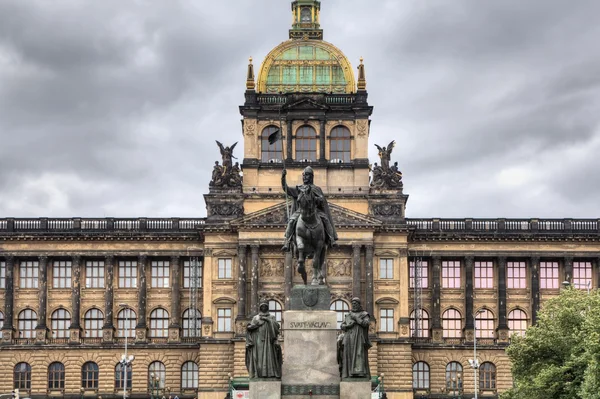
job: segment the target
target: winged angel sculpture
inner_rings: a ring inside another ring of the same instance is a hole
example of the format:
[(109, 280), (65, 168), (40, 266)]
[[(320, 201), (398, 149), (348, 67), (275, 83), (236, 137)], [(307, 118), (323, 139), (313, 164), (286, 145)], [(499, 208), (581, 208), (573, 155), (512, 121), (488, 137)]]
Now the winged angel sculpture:
[(379, 152), (379, 156), (381, 160), (381, 166), (378, 166), (376, 162), (372, 168), (373, 178), (372, 176), (371, 187), (379, 189), (400, 189), (403, 187), (402, 178), (402, 174), (398, 169), (398, 162), (395, 162), (393, 166), (390, 166), (391, 154), (395, 145), (395, 141), (391, 141), (388, 145), (382, 147), (376, 144), (375, 145)]
[(216, 141), (221, 153), (222, 159), (222, 164), (221, 166), (217, 160), (215, 163), (212, 174), (212, 179), (210, 183), (210, 187), (221, 187), (225, 188), (229, 187), (234, 188), (241, 187), (242, 183), (242, 179), (240, 167), (238, 161), (233, 165), (233, 159), (238, 159), (233, 156), (233, 151), (237, 144), (237, 142), (229, 147), (224, 146), (221, 142)]

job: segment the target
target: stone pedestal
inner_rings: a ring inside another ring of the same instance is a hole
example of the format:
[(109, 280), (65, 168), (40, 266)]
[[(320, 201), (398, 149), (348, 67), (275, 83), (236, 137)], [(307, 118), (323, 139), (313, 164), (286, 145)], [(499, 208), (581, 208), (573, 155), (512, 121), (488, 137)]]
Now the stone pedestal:
[(331, 299), (330, 290), (328, 286), (311, 286), (297, 285), (292, 288), (290, 303), (290, 310), (300, 311), (298, 310), (317, 311), (329, 311)]
[(250, 380), (250, 399), (281, 399), (281, 381), (273, 380)]
[(367, 380), (343, 380), (340, 384), (340, 398), (347, 399), (371, 399), (371, 382)]

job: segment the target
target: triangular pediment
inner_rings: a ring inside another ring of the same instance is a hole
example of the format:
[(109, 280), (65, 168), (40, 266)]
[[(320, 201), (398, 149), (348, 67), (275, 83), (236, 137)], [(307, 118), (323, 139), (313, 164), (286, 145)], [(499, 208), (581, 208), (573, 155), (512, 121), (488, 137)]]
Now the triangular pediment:
[(285, 109), (289, 111), (296, 110), (316, 110), (314, 109), (323, 110), (328, 110), (329, 108), (328, 106), (320, 103), (310, 98), (304, 98), (297, 101), (291, 103), (285, 106)]
[[(259, 211), (248, 214), (240, 218), (231, 221), (231, 225), (241, 229), (266, 228), (285, 228), (288, 219), (285, 202)], [(331, 203), (329, 205), (335, 227), (338, 228), (360, 228), (373, 229), (382, 225), (382, 222), (368, 215), (365, 215)]]

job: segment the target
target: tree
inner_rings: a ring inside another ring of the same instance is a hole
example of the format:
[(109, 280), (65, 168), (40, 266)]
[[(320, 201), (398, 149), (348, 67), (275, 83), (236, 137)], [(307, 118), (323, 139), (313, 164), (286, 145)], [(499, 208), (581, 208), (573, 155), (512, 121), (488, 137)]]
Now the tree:
[(513, 388), (502, 395), (501, 399), (600, 399), (600, 293), (596, 291), (589, 294), (585, 291), (568, 288), (563, 290), (559, 296), (547, 301), (538, 315), (538, 323), (527, 330), (525, 337), (513, 337), (511, 343), (507, 349), (507, 353), (512, 363), (512, 373), (515, 384)]

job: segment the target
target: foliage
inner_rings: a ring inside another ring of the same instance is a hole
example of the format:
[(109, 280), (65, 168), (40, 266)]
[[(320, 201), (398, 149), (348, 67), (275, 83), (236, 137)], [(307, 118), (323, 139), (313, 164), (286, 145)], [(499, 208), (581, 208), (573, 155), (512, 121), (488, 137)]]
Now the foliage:
[(589, 294), (585, 291), (569, 288), (562, 291), (558, 297), (548, 300), (538, 314), (537, 324), (527, 330), (525, 337), (514, 337), (507, 351), (512, 363), (512, 373), (515, 384), (513, 388), (502, 395), (501, 399), (600, 399), (600, 292), (596, 291)]

